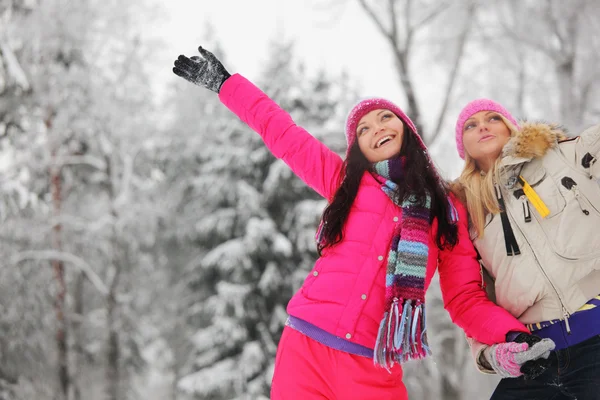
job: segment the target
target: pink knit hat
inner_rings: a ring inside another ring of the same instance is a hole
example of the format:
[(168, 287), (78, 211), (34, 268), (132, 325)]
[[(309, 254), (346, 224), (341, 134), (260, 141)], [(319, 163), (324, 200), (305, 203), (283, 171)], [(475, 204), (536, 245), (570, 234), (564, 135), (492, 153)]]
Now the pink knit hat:
[(410, 129), (414, 134), (421, 148), (427, 150), (414, 124), (399, 107), (390, 101), (382, 98), (369, 98), (361, 101), (354, 106), (348, 115), (346, 122), (346, 130), (345, 132), (348, 146), (346, 152), (346, 158), (347, 158), (350, 150), (356, 139), (356, 128), (361, 118), (368, 113), (377, 109), (388, 109), (398, 116)]
[(514, 125), (518, 130), (520, 128), (515, 118), (500, 104), (488, 99), (483, 98), (472, 101), (465, 106), (459, 116), (456, 125), (456, 144), (459, 155), (463, 160), (464, 158), (463, 131), (465, 122), (473, 115), (481, 111), (493, 111), (499, 113)]

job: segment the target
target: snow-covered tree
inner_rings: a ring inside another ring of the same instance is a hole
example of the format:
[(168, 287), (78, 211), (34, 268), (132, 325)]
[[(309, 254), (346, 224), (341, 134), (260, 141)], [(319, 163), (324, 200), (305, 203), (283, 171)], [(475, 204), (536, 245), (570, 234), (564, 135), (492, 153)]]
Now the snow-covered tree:
[[(188, 216), (187, 225), (195, 229), (189, 237), (196, 242), (198, 256), (186, 265), (195, 301), (191, 306), (194, 313), (190, 318), (198, 328), (192, 337), (193, 359), (189, 361), (188, 374), (179, 380), (178, 386), (184, 398), (217, 399), (230, 399), (240, 395), (268, 396), (276, 347), (286, 318), (285, 305), (304, 278), (316, 256), (314, 237), (317, 222), (325, 203), (293, 174), (285, 164), (270, 154), (259, 137), (227, 111), (207, 121), (201, 109), (212, 106), (214, 100), (198, 104), (194, 112), (203, 123), (190, 124), (201, 138), (201, 147), (197, 148), (196, 176), (186, 188), (186, 203), (178, 205), (183, 214)], [(292, 115), (296, 122), (328, 140), (331, 127), (337, 125), (337, 133), (343, 141), (343, 115), (338, 109), (340, 104), (347, 104), (346, 93), (335, 89), (340, 79), (321, 72), (312, 77), (295, 59), (293, 43), (274, 42), (258, 85)], [(341, 150), (339, 137), (329, 143)], [(181, 121), (188, 121), (189, 116), (181, 115)]]
[[(144, 137), (152, 128), (150, 93), (144, 69), (145, 48), (137, 38), (132, 16), (143, 8), (133, 2), (125, 6), (116, 2), (85, 1), (66, 4), (59, 0), (42, 2), (14, 2), (10, 8), (1, 10), (4, 22), (0, 36), (3, 90), (10, 94), (2, 98), (2, 151), (8, 161), (3, 165), (2, 202), (6, 220), (1, 227), (2, 235), (12, 239), (3, 243), (6, 264), (2, 270), (2, 296), (13, 296), (2, 316), (10, 326), (3, 336), (2, 365), (10, 365), (10, 374), (18, 384), (16, 394), (29, 389), (30, 394), (14, 395), (18, 398), (82, 398), (104, 386), (109, 398), (124, 398), (129, 391), (129, 369), (140, 365), (134, 328), (125, 315), (129, 303), (120, 288), (135, 278), (142, 258), (138, 254), (155, 228), (146, 214), (149, 210), (137, 172), (144, 174), (150, 171), (135, 171), (134, 157)], [(85, 386), (91, 369), (96, 373), (104, 370), (105, 380)]]

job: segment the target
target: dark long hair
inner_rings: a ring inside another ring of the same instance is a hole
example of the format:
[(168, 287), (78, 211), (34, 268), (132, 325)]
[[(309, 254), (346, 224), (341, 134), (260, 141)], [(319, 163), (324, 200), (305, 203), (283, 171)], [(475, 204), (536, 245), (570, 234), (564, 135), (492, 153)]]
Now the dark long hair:
[[(404, 168), (404, 178), (402, 182), (396, 182), (398, 186), (394, 196), (401, 204), (408, 196), (415, 195), (418, 204), (424, 205), (427, 193), (431, 195), (431, 208), (430, 223), (437, 217), (438, 225), (436, 244), (439, 249), (453, 248), (458, 241), (458, 229), (456, 223), (450, 219), (450, 205), (448, 199), (448, 188), (444, 181), (439, 178), (436, 171), (415, 137), (413, 132), (404, 124), (403, 142), (399, 153), (407, 158)], [(338, 243), (343, 239), (343, 227), (347, 219), (356, 196), (364, 173), (370, 169), (371, 165), (362, 153), (356, 140), (351, 147), (347, 158), (344, 163), (344, 179), (335, 194), (331, 202), (325, 209), (322, 216), (321, 238), (318, 244), (318, 252), (320, 256), (322, 250)]]

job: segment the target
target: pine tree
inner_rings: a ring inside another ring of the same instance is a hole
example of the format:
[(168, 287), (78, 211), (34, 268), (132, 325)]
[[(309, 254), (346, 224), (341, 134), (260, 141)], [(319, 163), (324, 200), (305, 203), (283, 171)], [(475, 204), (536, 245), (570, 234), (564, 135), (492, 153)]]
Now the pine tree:
[[(113, 2), (97, 2), (89, 0), (66, 5), (61, 2), (13, 2), (15, 14), (3, 13), (10, 18), (5, 41), (1, 43), (3, 66), (10, 64), (10, 79), (5, 79), (10, 96), (2, 98), (3, 128), (2, 149), (10, 155), (5, 176), (15, 177), (2, 191), (3, 204), (9, 204), (0, 233), (11, 237), (10, 245), (2, 246), (9, 267), (2, 270), (2, 297), (7, 296), (9, 306), (0, 319), (0, 324), (9, 323), (11, 328), (3, 331), (1, 365), (11, 365), (7, 374), (18, 379), (17, 398), (86, 398), (103, 385), (113, 390), (130, 386), (129, 371), (141, 366), (135, 329), (125, 314), (132, 311), (122, 304), (122, 287), (134, 280), (143, 257), (138, 254), (151, 230), (139, 220), (149, 223), (149, 218), (140, 217), (148, 208), (142, 193), (132, 182), (138, 181), (132, 158), (142, 136), (151, 130), (149, 91), (142, 61), (145, 48), (136, 37), (130, 21), (132, 9)], [(86, 375), (105, 369), (107, 377), (116, 370), (112, 383), (81, 387)], [(109, 318), (97, 321), (95, 314), (108, 310)], [(113, 397), (126, 398), (128, 389), (119, 394), (109, 393)], [(118, 255), (120, 268), (115, 261)], [(111, 300), (113, 313), (110, 319)]]
[[(206, 132), (205, 150), (206, 158), (199, 167), (199, 175), (192, 190), (201, 204), (194, 206), (202, 209), (195, 224), (200, 256), (188, 266), (196, 276), (190, 286), (197, 295), (193, 309), (199, 311), (193, 317), (199, 327), (193, 338), (195, 359), (188, 375), (180, 380), (179, 388), (188, 398), (213, 399), (230, 399), (245, 395), (268, 398), (276, 347), (287, 316), (285, 306), (306, 275), (316, 257), (314, 235), (319, 216), (326, 204), (290, 171), (288, 167), (269, 153), (259, 136), (244, 126), (229, 113), (217, 135)], [(310, 130), (317, 127), (322, 133), (327, 123), (340, 121), (337, 105), (338, 99), (331, 89), (338, 82), (322, 73), (315, 78), (310, 78), (302, 66), (294, 60), (293, 44), (276, 42), (273, 46), (259, 86), (294, 117), (296, 122)]]

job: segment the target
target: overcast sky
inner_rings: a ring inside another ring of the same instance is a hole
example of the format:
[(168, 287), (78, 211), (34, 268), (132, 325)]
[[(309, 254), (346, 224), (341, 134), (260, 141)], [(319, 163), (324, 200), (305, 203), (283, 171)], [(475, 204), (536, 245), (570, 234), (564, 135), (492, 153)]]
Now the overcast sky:
[[(306, 58), (306, 66), (310, 69), (325, 67), (337, 75), (344, 68), (361, 85), (363, 96), (382, 96), (400, 102), (402, 98), (394, 72), (390, 52), (372, 23), (358, 7), (354, 1), (337, 2), (342, 4), (328, 8), (322, 6), (331, 1), (305, 0), (255, 0), (211, 1), (171, 0), (163, 6), (170, 15), (162, 19), (159, 31), (167, 46), (167, 54), (162, 54), (169, 65), (180, 52), (191, 56), (201, 42), (208, 20), (213, 26), (226, 54), (230, 72), (240, 72), (252, 80), (258, 77), (261, 65), (266, 60), (268, 43), (277, 35), (293, 39), (296, 44), (296, 55)], [(169, 78), (170, 69), (166, 67), (165, 78)]]

